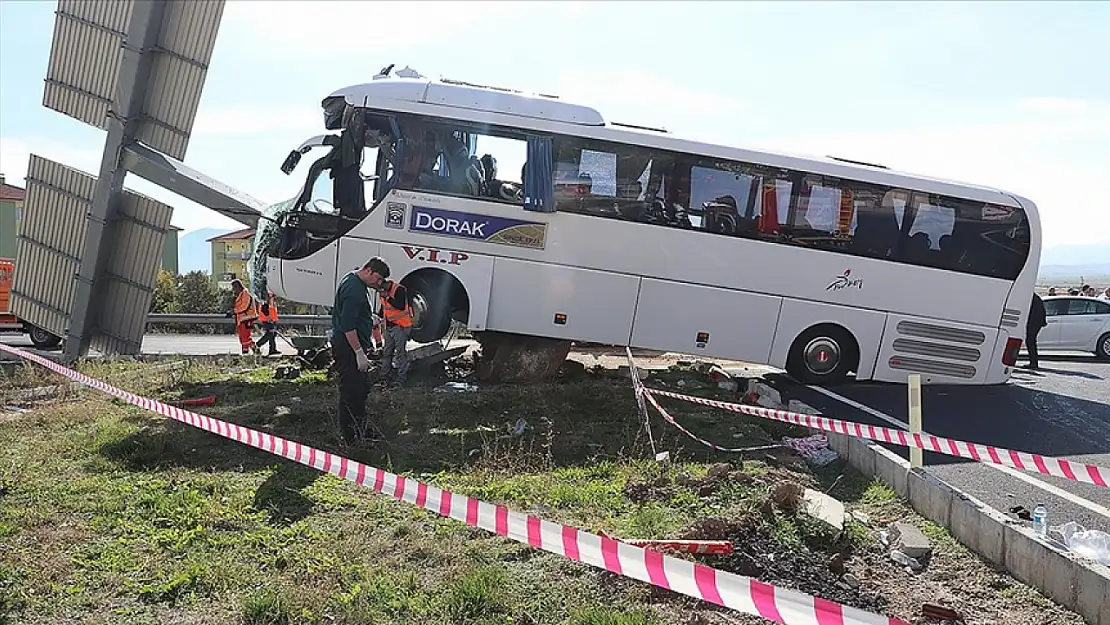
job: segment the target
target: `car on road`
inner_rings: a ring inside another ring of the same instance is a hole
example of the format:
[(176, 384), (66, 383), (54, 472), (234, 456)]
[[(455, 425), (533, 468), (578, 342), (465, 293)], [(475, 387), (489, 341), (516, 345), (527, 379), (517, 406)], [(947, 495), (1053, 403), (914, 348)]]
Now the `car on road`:
[(1100, 358), (1110, 360), (1110, 301), (1096, 298), (1081, 296), (1051, 296), (1043, 298), (1046, 312), (1047, 326), (1042, 329), (1037, 338), (1038, 350), (1073, 350), (1093, 352)]

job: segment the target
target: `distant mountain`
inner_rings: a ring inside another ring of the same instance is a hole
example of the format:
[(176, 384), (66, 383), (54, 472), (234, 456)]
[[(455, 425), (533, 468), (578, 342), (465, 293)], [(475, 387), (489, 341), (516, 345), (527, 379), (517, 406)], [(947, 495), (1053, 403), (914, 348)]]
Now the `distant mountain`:
[(195, 270), (211, 272), (211, 244), (206, 240), (234, 231), (230, 229), (204, 228), (190, 232), (180, 237), (179, 242), (179, 271), (182, 275)]
[(1110, 262), (1105, 263), (1093, 263), (1062, 265), (1041, 265), (1038, 274), (1038, 278), (1072, 278), (1077, 281), (1081, 278), (1098, 282), (1106, 281), (1110, 276)]

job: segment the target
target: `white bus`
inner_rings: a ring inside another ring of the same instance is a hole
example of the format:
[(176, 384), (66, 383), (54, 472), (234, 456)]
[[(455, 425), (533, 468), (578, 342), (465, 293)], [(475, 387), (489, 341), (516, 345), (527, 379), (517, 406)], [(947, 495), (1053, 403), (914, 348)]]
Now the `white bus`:
[(910, 372), (936, 383), (997, 384), (1009, 379), (1019, 351), (1039, 260), (1040, 226), (1034, 202), (1004, 191), (894, 172), (882, 166), (831, 158), (803, 158), (683, 140), (661, 130), (608, 122), (595, 109), (544, 96), (421, 76), (407, 69), (392, 75), (389, 66), (371, 82), (338, 90), (323, 100), (325, 127), (340, 133), (315, 137), (290, 154), (282, 168), (288, 174), (315, 145), (327, 152), (312, 163), (299, 196), (275, 209), (260, 225), (256, 274), (266, 273), (270, 290), (294, 301), (330, 306), (337, 279), (372, 256), (382, 256), (408, 288), (418, 315), (414, 340), (427, 343), (444, 337), (453, 318), (477, 334), (489, 332), (636, 347), (782, 367), (805, 384), (829, 384), (846, 379), (904, 382)]

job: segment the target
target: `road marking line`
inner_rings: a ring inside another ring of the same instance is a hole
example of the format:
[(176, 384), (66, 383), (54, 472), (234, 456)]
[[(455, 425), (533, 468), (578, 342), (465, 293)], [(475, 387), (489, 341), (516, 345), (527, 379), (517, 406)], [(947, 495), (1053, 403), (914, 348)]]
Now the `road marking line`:
[[(1006, 466), (989, 463), (978, 463), (982, 465), (997, 470), (1057, 496), (1106, 518), (1110, 520), (1110, 509), (1095, 503), (1028, 474)], [(862, 411), (868, 414), (908, 431), (908, 424), (876, 409), (820, 387), (807, 385), (807, 388), (814, 390), (844, 404)]]

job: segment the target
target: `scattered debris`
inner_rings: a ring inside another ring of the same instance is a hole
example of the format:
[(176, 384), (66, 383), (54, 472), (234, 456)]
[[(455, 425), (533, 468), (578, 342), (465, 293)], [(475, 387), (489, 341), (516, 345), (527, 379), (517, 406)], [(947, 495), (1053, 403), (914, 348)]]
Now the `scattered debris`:
[(816, 434), (811, 436), (799, 438), (783, 437), (783, 444), (800, 454), (811, 466), (820, 467), (827, 465), (837, 459), (839, 455), (828, 447), (828, 438), (822, 434)]
[(860, 588), (862, 584), (860, 580), (856, 576), (851, 573), (844, 573), (841, 580), (851, 588), (856, 589)]
[(475, 392), (479, 389), (476, 385), (464, 382), (448, 382), (436, 388), (435, 387), (434, 392), (444, 393), (445, 392)]
[(524, 434), (524, 432), (530, 427), (525, 419), (521, 418), (512, 426), (512, 432), (515, 436), (519, 436)]
[(295, 365), (281, 365), (276, 367), (274, 373), (274, 379), (279, 380), (290, 380), (299, 378), (301, 374), (301, 369)]
[(826, 523), (839, 531), (844, 530), (845, 512), (844, 504), (838, 500), (821, 492), (806, 488), (803, 495), (804, 503), (804, 511), (809, 515)]
[(849, 513), (849, 517), (861, 524), (866, 526), (870, 524), (870, 516), (863, 512), (857, 510)]
[(922, 617), (957, 624), (962, 624), (965, 622), (962, 616), (954, 610), (945, 606), (929, 603), (924, 603), (921, 607), (921, 613)]
[(913, 572), (921, 571), (923, 567), (918, 560), (907, 555), (898, 550), (892, 550), (889, 555), (892, 560), (900, 565), (905, 566)]
[(174, 406), (183, 407), (208, 406), (214, 405), (217, 399), (215, 395), (210, 395), (210, 396), (180, 400), (176, 402), (171, 402)]
[(1050, 531), (1061, 535), (1064, 543), (1072, 552), (1082, 557), (1091, 559), (1101, 564), (1110, 566), (1110, 534), (1099, 530), (1088, 530), (1074, 521), (1070, 521), (1060, 526), (1051, 528)]
[(598, 530), (598, 535), (616, 540), (631, 545), (655, 551), (672, 551), (684, 553), (704, 555), (731, 555), (733, 551), (733, 543), (728, 540), (701, 540), (679, 539), (623, 539), (614, 537)]
[[(631, 370), (629, 366), (625, 365), (621, 365), (616, 370), (616, 375), (624, 378), (631, 379)], [(639, 379), (644, 380), (650, 379), (651, 371), (644, 369), (640, 367), (636, 367), (636, 372)]]
[(891, 525), (891, 537), (897, 550), (913, 559), (919, 560), (928, 559), (932, 553), (932, 546), (928, 538), (914, 525), (904, 522), (896, 522)]
[(664, 451), (656, 454), (655, 460), (660, 463), (665, 463), (669, 462), (670, 458), (670, 451)]
[(784, 482), (777, 485), (774, 490), (771, 499), (775, 506), (781, 510), (790, 514), (796, 514), (801, 508), (804, 498), (804, 490), (802, 486), (793, 482)]
[(280, 417), (287, 416), (291, 414), (291, 409), (286, 406), (279, 405), (275, 407), (275, 417)]

